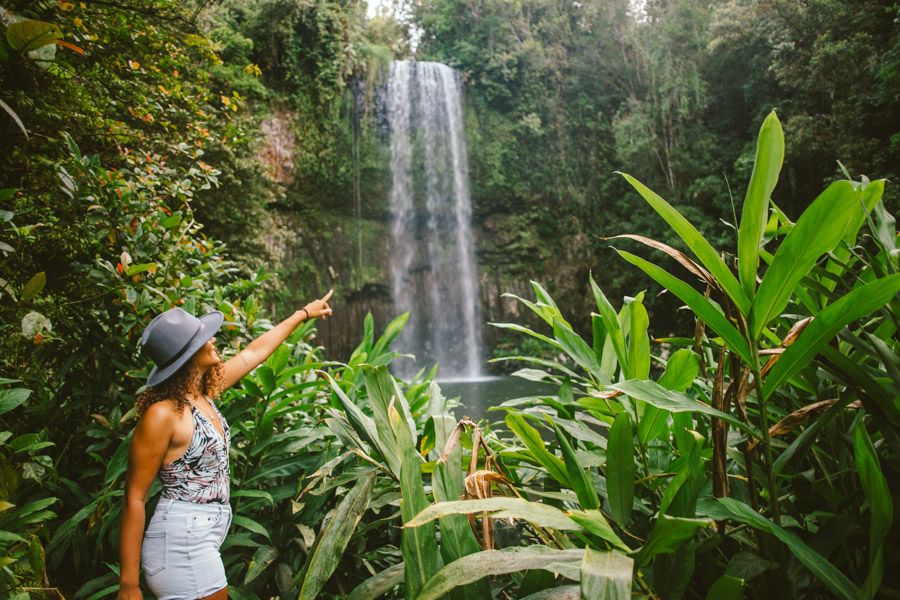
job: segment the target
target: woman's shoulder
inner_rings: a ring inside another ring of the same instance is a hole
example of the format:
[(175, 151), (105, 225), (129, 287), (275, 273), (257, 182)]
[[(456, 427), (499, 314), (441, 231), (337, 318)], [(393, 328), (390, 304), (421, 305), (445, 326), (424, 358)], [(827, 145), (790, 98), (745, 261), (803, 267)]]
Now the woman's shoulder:
[(145, 409), (141, 417), (141, 421), (151, 425), (161, 425), (172, 424), (181, 417), (183, 410), (180, 406), (178, 401), (172, 398), (165, 398), (152, 403)]

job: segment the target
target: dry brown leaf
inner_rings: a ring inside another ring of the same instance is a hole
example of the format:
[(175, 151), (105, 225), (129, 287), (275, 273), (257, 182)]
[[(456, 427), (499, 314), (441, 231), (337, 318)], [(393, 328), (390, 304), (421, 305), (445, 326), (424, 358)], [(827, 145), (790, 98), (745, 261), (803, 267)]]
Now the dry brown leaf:
[[(821, 401), (807, 405), (796, 410), (786, 416), (777, 423), (769, 428), (768, 432), (770, 437), (781, 436), (793, 431), (803, 424), (812, 416), (825, 410), (837, 402), (837, 399), (830, 399)], [(857, 409), (861, 408), (861, 402), (857, 400), (849, 404), (846, 408)], [(760, 440), (753, 440), (747, 447), (751, 450), (757, 446)]]
[(468, 426), (478, 428), (474, 421), (468, 417), (463, 417), (458, 423), (446, 441), (444, 449), (439, 461), (439, 462), (446, 463), (450, 455), (457, 445), (462, 431)]
[(614, 236), (601, 239), (608, 240), (625, 238), (640, 242), (648, 246), (662, 251), (672, 257), (689, 271), (702, 279), (709, 285), (719, 290), (720, 288), (715, 280), (709, 272), (682, 252), (664, 243), (643, 236), (632, 234), (623, 234)]
[(767, 354), (773, 354), (760, 371), (760, 376), (765, 376), (772, 368), (779, 358), (781, 353), (796, 340), (809, 323), (812, 321), (813, 317), (807, 317), (794, 324), (783, 340), (780, 348), (769, 349), (760, 351), (760, 355)]

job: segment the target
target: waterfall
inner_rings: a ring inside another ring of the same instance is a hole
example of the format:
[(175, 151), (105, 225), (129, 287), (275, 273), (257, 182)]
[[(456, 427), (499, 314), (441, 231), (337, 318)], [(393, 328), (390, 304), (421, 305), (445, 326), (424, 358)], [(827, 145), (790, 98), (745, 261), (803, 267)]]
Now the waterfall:
[(391, 66), (387, 90), (387, 114), (391, 133), (390, 146), (392, 237), (389, 256), (392, 300), (397, 311), (410, 311), (409, 324), (398, 342), (398, 350), (416, 355), (417, 364), (401, 361), (398, 374), (408, 376), (418, 369), (439, 362), (441, 378), (472, 378), (480, 375), (481, 333), (478, 289), (471, 228), (471, 204), (468, 186), (468, 169), (462, 106), (462, 84), (455, 71), (439, 63), (407, 61), (394, 61)]

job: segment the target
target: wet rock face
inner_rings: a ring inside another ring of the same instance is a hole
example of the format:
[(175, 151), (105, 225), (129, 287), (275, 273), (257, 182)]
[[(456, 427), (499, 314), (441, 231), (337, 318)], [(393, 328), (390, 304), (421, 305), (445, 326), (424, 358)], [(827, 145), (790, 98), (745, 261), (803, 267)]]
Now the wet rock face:
[(277, 111), (261, 122), (260, 128), (265, 137), (257, 158), (267, 169), (269, 175), (276, 183), (287, 186), (294, 180), (294, 151), (296, 143), (291, 124), (296, 115), (288, 111)]
[[(391, 205), (395, 184), (391, 169), (391, 146), (400, 114), (390, 114), (387, 79), (375, 89), (371, 105), (357, 109), (360, 126), (354, 132), (362, 149), (358, 191), (351, 190), (314, 210), (308, 209), (312, 201), (302, 189), (303, 173), (295, 165), (303, 151), (303, 141), (294, 136), (297, 114), (277, 110), (262, 123), (265, 138), (259, 156), (286, 202), (272, 204), (259, 228), (267, 270), (279, 274), (270, 309), (282, 316), (332, 287), (335, 291), (335, 317), (318, 323), (317, 341), (329, 359), (346, 361), (362, 338), (364, 317), (371, 312), (379, 336), (389, 322), (405, 310), (412, 311), (406, 335), (418, 338), (418, 345), (404, 345), (402, 338), (394, 348), (417, 355), (417, 362), (405, 361), (413, 371), (435, 359), (441, 363), (441, 376), (466, 376), (468, 350), (475, 346), (480, 369), (492, 372), (511, 365), (486, 365), (496, 346), (519, 345), (521, 336), (487, 325), (491, 322), (517, 322), (545, 333), (546, 325), (505, 293), (533, 299), (530, 281), (537, 280), (551, 293), (575, 328), (589, 337), (592, 300), (586, 277), (592, 263), (590, 241), (575, 229), (552, 241), (535, 225), (534, 216), (516, 206), (505, 212), (484, 210), (497, 205), (474, 196), (470, 207), (457, 212), (452, 148), (431, 145), (431, 168), (426, 168), (427, 135), (450, 142), (450, 130), (420, 125), (430, 110), (450, 117), (446, 104), (414, 105), (431, 89), (454, 88), (457, 80), (439, 82), (437, 67), (431, 74), (407, 71), (410, 96), (409, 150), (420, 157), (410, 157), (406, 232), (409, 241), (397, 241), (397, 207)], [(454, 240), (459, 232), (471, 242), (468, 275), (458, 268), (460, 251)], [(470, 344), (461, 324), (473, 324), (478, 342)], [(464, 351), (455, 362), (432, 351)], [(458, 308), (442, 309), (439, 303), (449, 300)], [(457, 160), (466, 152), (464, 143), (456, 149)], [(465, 133), (457, 129), (458, 142), (465, 142)], [(604, 273), (595, 269), (593, 275), (601, 281)], [(442, 160), (451, 167), (435, 168)]]

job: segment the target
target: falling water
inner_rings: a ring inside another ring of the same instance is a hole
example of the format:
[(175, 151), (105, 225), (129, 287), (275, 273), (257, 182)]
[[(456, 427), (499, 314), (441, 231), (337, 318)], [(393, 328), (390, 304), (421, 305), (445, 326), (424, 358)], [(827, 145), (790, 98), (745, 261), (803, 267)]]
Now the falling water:
[(456, 72), (444, 64), (396, 60), (391, 66), (387, 95), (388, 117), (391, 131), (392, 233), (390, 256), (391, 292), (397, 311), (410, 311), (409, 323), (399, 341), (399, 350), (415, 354), (417, 365), (400, 364), (399, 374), (408, 376), (418, 368), (438, 362), (442, 378), (472, 378), (480, 375), (480, 318), (471, 226), (471, 206), (468, 185), (468, 170), (462, 107), (462, 87)]

